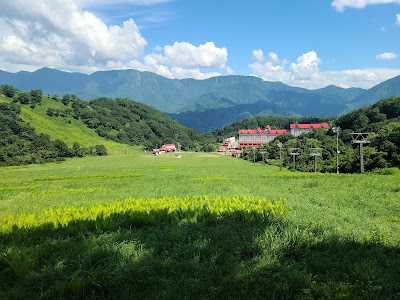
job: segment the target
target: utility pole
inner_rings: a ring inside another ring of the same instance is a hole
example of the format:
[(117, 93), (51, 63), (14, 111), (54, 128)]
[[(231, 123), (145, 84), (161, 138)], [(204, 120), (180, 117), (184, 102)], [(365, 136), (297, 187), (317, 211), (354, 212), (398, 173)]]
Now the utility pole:
[(310, 153), (309, 155), (313, 157), (314, 157), (314, 172), (317, 172), (317, 157), (322, 156), (322, 148), (309, 148)]
[(290, 152), (289, 153), (293, 158), (293, 168), (295, 172), (296, 169), (296, 156), (298, 156), (300, 154), (299, 151), (301, 149), (297, 148), (291, 148)]
[(351, 143), (354, 144), (359, 144), (360, 152), (360, 172), (363, 173), (364, 171), (363, 151), (363, 144), (370, 143), (370, 140), (368, 140), (368, 136), (370, 133), (371, 132), (367, 132), (365, 133), (351, 133), (352, 135), (352, 139)]
[(340, 129), (340, 127), (333, 127), (332, 130), (335, 134), (336, 132), (336, 164), (337, 174), (339, 174), (339, 154), (340, 152), (338, 148), (338, 140)]
[(280, 163), (280, 172), (282, 169), (282, 148), (283, 144), (282, 143), (278, 143), (277, 145), (279, 148)]

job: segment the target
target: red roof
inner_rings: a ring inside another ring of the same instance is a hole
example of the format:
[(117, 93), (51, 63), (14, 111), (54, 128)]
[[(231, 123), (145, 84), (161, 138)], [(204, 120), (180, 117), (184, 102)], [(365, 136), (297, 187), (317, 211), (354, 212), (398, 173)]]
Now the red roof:
[(158, 149), (161, 151), (175, 151), (176, 149), (175, 145), (173, 144), (164, 144), (163, 146)]
[(260, 128), (253, 130), (255, 129), (239, 129), (238, 134), (252, 134), (250, 135), (257, 134), (287, 134), (288, 132), (288, 130), (284, 129), (271, 129), (269, 125), (267, 125), (264, 130)]
[(290, 124), (290, 129), (293, 129), (297, 127), (297, 128), (302, 129), (307, 129), (314, 128), (312, 129), (323, 128), (327, 129), (329, 128), (329, 124), (328, 123), (306, 124), (292, 124), (294, 123)]

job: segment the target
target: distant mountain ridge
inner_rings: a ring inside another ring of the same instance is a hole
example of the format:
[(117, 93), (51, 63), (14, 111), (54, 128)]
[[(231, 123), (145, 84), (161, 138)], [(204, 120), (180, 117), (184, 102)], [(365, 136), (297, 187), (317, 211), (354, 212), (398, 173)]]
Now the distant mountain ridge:
[[(70, 73), (48, 68), (43, 68), (33, 72), (25, 72), (11, 73), (0, 71), (0, 84), (10, 84), (21, 90), (42, 89), (45, 94), (55, 94), (61, 96), (68, 93), (75, 94), (81, 99), (88, 100), (100, 97), (121, 98), (129, 98), (135, 101), (144, 103), (164, 112), (176, 119), (184, 125), (202, 132), (220, 127), (244, 117), (263, 115), (329, 116), (338, 115), (371, 102), (362, 95), (368, 95), (368, 91), (358, 88), (351, 88), (345, 89), (334, 86), (328, 86), (322, 89), (312, 90), (289, 86), (280, 82), (269, 82), (253, 76), (220, 76), (203, 80), (187, 79), (171, 79), (149, 72), (143, 72), (132, 70), (99, 71), (91, 74)], [(388, 79), (380, 89), (380, 99), (386, 97), (400, 95), (400, 91), (384, 87), (392, 85)], [(385, 91), (391, 91), (396, 94), (385, 95)]]
[(400, 75), (393, 78), (387, 80), (373, 87), (356, 97), (350, 103), (356, 107), (360, 107), (364, 105), (371, 105), (382, 99), (387, 98), (391, 96), (400, 96)]

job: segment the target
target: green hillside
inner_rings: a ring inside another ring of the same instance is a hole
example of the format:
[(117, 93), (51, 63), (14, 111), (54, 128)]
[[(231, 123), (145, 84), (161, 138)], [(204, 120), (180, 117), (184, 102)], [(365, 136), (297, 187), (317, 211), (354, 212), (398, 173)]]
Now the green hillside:
[[(58, 139), (64, 141), (68, 146), (72, 146), (75, 141), (84, 147), (88, 147), (101, 144), (105, 146), (109, 154), (114, 154), (123, 153), (127, 149), (134, 149), (133, 147), (108, 140), (98, 135), (94, 130), (87, 127), (81, 120), (77, 120), (70, 116), (63, 118), (50, 117), (46, 114), (47, 108), (59, 109), (63, 109), (64, 105), (60, 102), (46, 96), (44, 96), (40, 105), (36, 105), (34, 109), (27, 105), (21, 105), (21, 110), (20, 117), (25, 121), (35, 128), (36, 133), (40, 134), (41, 133), (49, 135), (52, 140)], [(0, 102), (12, 103), (12, 99), (4, 96), (0, 96)]]

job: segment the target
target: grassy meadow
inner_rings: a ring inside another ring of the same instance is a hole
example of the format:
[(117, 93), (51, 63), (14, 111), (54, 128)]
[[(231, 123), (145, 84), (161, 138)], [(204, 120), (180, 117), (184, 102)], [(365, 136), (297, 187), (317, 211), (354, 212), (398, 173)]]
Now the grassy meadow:
[[(358, 174), (330, 174), (289, 172), (273, 166), (258, 164), (216, 154), (183, 153), (179, 160), (174, 154), (154, 156), (130, 148), (127, 154), (69, 159), (61, 163), (2, 168), (0, 174), (0, 227), (3, 231), (0, 236), (0, 299), (151, 299), (400, 299), (400, 171), (392, 175)], [(35, 221), (60, 209), (68, 209), (71, 215), (82, 214), (80, 218), (35, 225)], [(135, 216), (133, 207), (117, 211), (114, 204), (132, 202), (138, 207), (156, 203)], [(5, 225), (12, 215), (14, 221), (25, 217), (26, 227)], [(183, 204), (173, 214), (168, 209), (176, 201)], [(167, 205), (158, 207), (157, 200)], [(191, 201), (200, 205), (191, 207)], [(101, 214), (101, 208), (110, 212)]]

